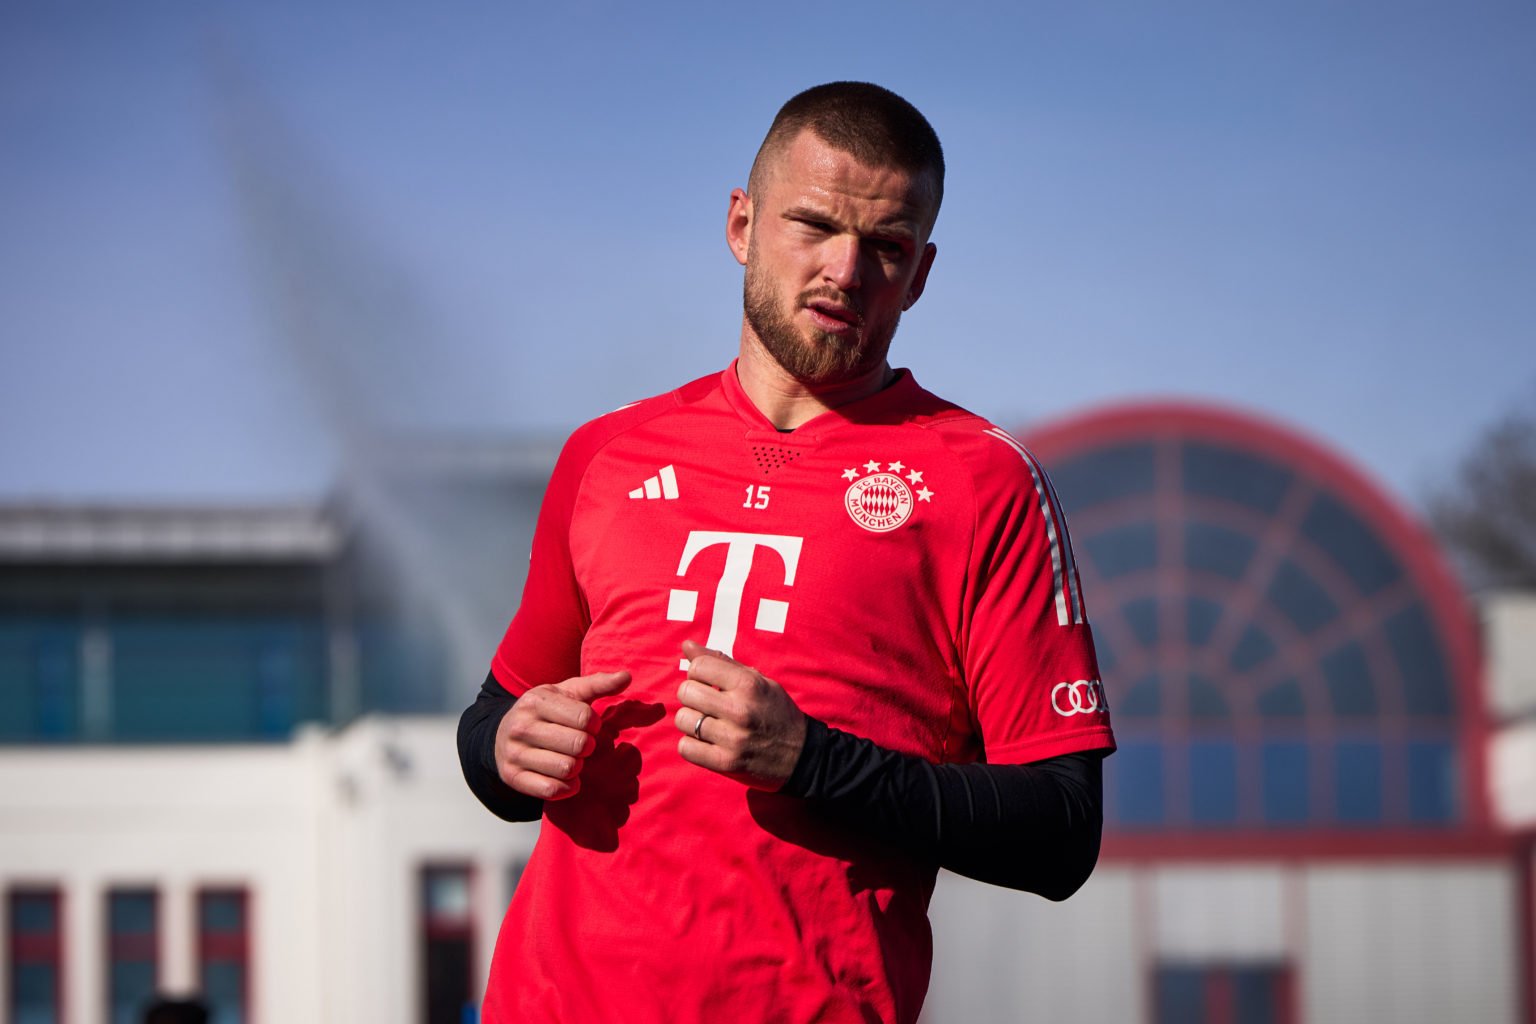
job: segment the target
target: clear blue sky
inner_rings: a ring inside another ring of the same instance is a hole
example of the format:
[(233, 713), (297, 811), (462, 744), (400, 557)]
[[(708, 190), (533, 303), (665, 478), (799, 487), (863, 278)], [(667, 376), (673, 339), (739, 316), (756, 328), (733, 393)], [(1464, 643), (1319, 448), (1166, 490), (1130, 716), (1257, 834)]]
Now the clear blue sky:
[(777, 105), (801, 87), (842, 77), (880, 81), (916, 102), (946, 144), (950, 175), (929, 291), (903, 322), (893, 355), (931, 389), (1013, 427), (1127, 397), (1182, 396), (1250, 407), (1329, 442), (1410, 502), (1446, 473), (1494, 416), (1536, 399), (1536, 4), (1517, 2), (851, 4), (680, 4), (66, 3), (8, 0), (0, 23), (0, 499), (275, 500), (321, 496), (335, 474), (334, 405), (404, 426), (559, 435), (593, 414), (724, 366), (737, 345), (741, 274), (722, 241), (725, 205)]

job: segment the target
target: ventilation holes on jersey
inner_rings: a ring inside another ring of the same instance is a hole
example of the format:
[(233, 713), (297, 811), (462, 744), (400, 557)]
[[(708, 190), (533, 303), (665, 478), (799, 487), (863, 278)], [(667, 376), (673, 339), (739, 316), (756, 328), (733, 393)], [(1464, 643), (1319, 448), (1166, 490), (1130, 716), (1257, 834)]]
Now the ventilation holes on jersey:
[(765, 475), (794, 461), (800, 454), (799, 450), (773, 446), (753, 446), (752, 451), (758, 465)]

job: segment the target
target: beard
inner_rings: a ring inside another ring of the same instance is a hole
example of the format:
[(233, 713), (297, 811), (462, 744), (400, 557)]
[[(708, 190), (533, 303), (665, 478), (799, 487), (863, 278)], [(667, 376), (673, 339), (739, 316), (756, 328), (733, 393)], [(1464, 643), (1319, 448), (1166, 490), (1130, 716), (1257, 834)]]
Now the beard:
[(860, 311), (856, 331), (848, 335), (839, 335), (814, 329), (802, 334), (792, 320), (794, 313), (818, 298), (830, 299), (848, 308), (857, 308), (850, 296), (830, 288), (811, 289), (798, 295), (788, 310), (781, 307), (770, 282), (753, 270), (757, 263), (749, 258), (744, 277), (744, 311), (747, 322), (763, 346), (779, 365), (794, 379), (805, 384), (833, 384), (856, 379), (884, 363), (900, 315), (887, 326), (871, 326)]

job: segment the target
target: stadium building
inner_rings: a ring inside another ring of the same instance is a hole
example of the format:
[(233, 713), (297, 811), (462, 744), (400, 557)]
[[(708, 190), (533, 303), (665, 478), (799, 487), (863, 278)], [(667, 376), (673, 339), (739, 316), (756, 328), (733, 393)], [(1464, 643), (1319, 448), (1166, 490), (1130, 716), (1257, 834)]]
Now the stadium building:
[[(0, 508), (0, 1001), (9, 1024), (131, 1024), (153, 992), (202, 994), (222, 1024), (455, 1024), (472, 1019), (501, 915), (538, 826), (502, 824), (481, 809), (460, 780), (452, 735), (520, 592), (535, 511), (555, 452), (550, 446), (390, 444), (350, 466), (337, 498), (324, 506), (275, 508), (21, 505)], [(1121, 750), (1106, 765), (1106, 843), (1095, 878), (1063, 905), (943, 875), (933, 902), (936, 964), (925, 1021), (1077, 1020), (1193, 1024), (1312, 1024), (1367, 1021), (1531, 1024), (1536, 823), (1536, 595), (1463, 595), (1420, 524), (1339, 457), (1291, 430), (1225, 409), (1151, 404), (1107, 409), (1027, 433), (1067, 510)]]

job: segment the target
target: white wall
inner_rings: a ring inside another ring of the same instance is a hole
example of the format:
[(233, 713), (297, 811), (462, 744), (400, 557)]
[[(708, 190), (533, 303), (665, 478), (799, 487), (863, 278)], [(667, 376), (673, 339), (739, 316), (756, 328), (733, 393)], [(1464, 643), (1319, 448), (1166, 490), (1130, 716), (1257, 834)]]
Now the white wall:
[(933, 976), (922, 1019), (933, 1024), (952, 1022), (1073, 1021), (1130, 1021), (1143, 1020), (1141, 981), (1134, 966), (1138, 961), (1132, 873), (1104, 865), (1067, 903), (1052, 903), (1037, 896), (1004, 890), (942, 872), (931, 905), (935, 952)]
[[(460, 778), (450, 718), (364, 720), (337, 736), (308, 731), (290, 745), (266, 747), (0, 749), (0, 889), (27, 882), (58, 884), (65, 892), (69, 1024), (100, 1024), (104, 1009), (104, 896), (113, 885), (154, 886), (161, 894), (161, 963), (169, 988), (195, 985), (194, 895), (201, 886), (240, 885), (251, 891), (253, 1024), (413, 1024), (420, 1019), (419, 878), (427, 864), (470, 864), (476, 872), (476, 976), (484, 979), (508, 889), (508, 868), (531, 849), (537, 826), (502, 823), (480, 808)], [(1516, 865), (1499, 861), (1390, 863), (1103, 864), (1082, 891), (1063, 905), (942, 874), (933, 901), (935, 969), (924, 1021), (1149, 1021), (1152, 972), (1159, 963), (1285, 961), (1295, 967), (1304, 1024), (1382, 1020), (1402, 1024), (1513, 1024), (1518, 1000)]]
[(1357, 1024), (1362, 1021), (1388, 1021), (1398, 1024), (1513, 1024), (1518, 1009), (1514, 871), (1500, 866), (1426, 864), (1410, 866), (1355, 865), (1312, 868), (1307, 889), (1306, 920), (1307, 955), (1302, 983), (1302, 1003), (1308, 1024)]
[(105, 1018), (105, 897), (113, 886), (152, 887), (159, 892), (162, 989), (189, 992), (196, 988), (195, 891), (203, 887), (235, 885), (250, 890), (252, 1024), (356, 1023), (405, 1024), (419, 1019), (419, 871), (426, 863), (472, 864), (477, 870), (481, 913), (476, 952), (483, 978), (505, 899), (506, 865), (527, 855), (537, 826), (500, 823), (477, 804), (459, 776), (451, 719), (365, 720), (337, 737), (311, 731), (285, 746), (0, 748), (0, 888), (29, 883), (57, 885), (64, 891), (65, 998), (72, 1024), (96, 1024)]

